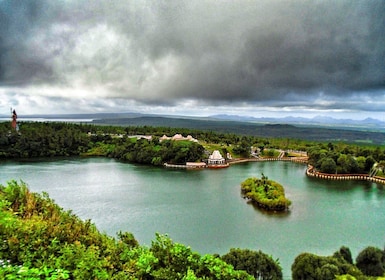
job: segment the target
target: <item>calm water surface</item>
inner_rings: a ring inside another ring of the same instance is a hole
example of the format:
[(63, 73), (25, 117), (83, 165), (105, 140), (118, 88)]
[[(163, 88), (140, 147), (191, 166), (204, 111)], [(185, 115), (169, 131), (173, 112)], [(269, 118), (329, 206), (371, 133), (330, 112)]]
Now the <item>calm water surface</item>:
[[(263, 162), (234, 165), (227, 169), (192, 171), (167, 169), (129, 164), (105, 158), (93, 158), (27, 162), (0, 162), (0, 184), (5, 184), (9, 179), (24, 180), (35, 193), (45, 191), (61, 206), (66, 209), (72, 209), (81, 219), (91, 219), (99, 229), (113, 236), (120, 230), (132, 232), (141, 244), (150, 245), (155, 236), (155, 232), (166, 233), (175, 241), (191, 246), (193, 250), (202, 254), (209, 253), (224, 254), (234, 247), (261, 250), (279, 259), (285, 276), (291, 277), (290, 267), (297, 255), (304, 251), (324, 255), (330, 255), (344, 245), (350, 248), (355, 259), (358, 252), (367, 246), (371, 245), (383, 248), (385, 244), (385, 188), (380, 185), (366, 182), (344, 181), (340, 182), (319, 180), (305, 177), (305, 165), (283, 162)], [(240, 182), (251, 176), (261, 177), (261, 173), (285, 186), (286, 195), (292, 202), (291, 212), (283, 214), (268, 214), (255, 208), (242, 199), (240, 192)]]

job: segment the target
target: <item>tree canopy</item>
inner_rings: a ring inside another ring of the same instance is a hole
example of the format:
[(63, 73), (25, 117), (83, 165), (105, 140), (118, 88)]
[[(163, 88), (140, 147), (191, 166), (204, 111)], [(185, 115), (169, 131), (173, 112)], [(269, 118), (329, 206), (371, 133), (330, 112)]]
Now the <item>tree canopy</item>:
[(265, 280), (278, 280), (283, 279), (282, 270), (279, 264), (278, 260), (275, 260), (270, 256), (266, 254), (261, 251), (254, 251), (247, 249), (232, 248), (229, 252), (221, 257), (224, 261), (232, 265), (236, 269), (245, 271), (256, 279)]
[(385, 251), (372, 246), (366, 248), (360, 252), (356, 259), (356, 264), (354, 264), (349, 247), (342, 246), (340, 249), (331, 256), (320, 256), (310, 253), (302, 253), (296, 257), (292, 266), (292, 280), (312, 279), (316, 280), (349, 279), (373, 279), (372, 276), (385, 276)]

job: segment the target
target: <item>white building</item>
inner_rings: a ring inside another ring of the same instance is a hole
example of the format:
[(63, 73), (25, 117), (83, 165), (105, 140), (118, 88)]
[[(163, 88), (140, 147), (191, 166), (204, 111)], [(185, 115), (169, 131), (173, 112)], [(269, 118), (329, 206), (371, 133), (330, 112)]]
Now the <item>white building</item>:
[(174, 136), (170, 137), (163, 135), (159, 140), (160, 142), (165, 140), (180, 141), (187, 141), (198, 142), (198, 140), (194, 138), (190, 135), (189, 135), (186, 137), (184, 137), (180, 134), (175, 134)]
[(208, 165), (221, 165), (225, 164), (225, 160), (221, 154), (218, 150), (214, 150), (212, 154), (209, 156), (208, 161)]

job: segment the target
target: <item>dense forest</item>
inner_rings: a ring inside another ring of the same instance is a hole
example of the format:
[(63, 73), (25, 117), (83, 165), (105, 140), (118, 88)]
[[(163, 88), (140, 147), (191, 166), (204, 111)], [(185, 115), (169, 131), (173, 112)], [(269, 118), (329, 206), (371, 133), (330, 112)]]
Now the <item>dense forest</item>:
[(353, 145), (349, 145), (341, 143), (320, 143), (308, 148), (307, 150), (309, 158), (309, 163), (321, 172), (335, 174), (335, 173), (342, 174), (367, 174), (371, 172), (374, 166), (377, 168), (378, 174), (382, 174), (385, 167), (385, 157), (384, 150), (379, 147), (374, 147)]
[[(275, 155), (274, 150), (299, 150), (308, 152), (309, 163), (321, 172), (333, 174), (337, 173), (342, 174), (371, 173), (375, 165), (377, 175), (382, 175), (385, 167), (385, 149), (381, 146), (366, 144), (351, 144), (339, 141), (334, 142), (310, 141), (301, 139), (283, 138), (263, 138), (255, 136), (239, 135), (231, 133), (221, 133), (205, 130), (183, 129), (168, 127), (130, 126), (132, 127), (106, 126), (89, 124), (26, 122), (20, 123), (20, 132), (11, 131), (9, 123), (0, 123), (0, 159), (88, 155), (112, 157), (129, 162), (156, 165), (161, 165), (166, 162), (179, 164), (188, 161), (204, 161), (207, 157), (213, 146), (224, 154), (230, 153), (235, 158), (249, 158), (251, 149), (259, 149), (261, 157), (271, 157)], [(187, 141), (159, 141), (159, 138), (165, 134), (171, 136), (178, 133), (199, 139), (199, 143)], [(128, 137), (135, 135), (152, 135), (151, 140), (134, 137)]]
[(130, 162), (147, 164), (160, 165), (165, 162), (178, 163), (184, 163), (187, 161), (196, 161), (202, 159), (203, 155), (203, 147), (198, 143), (187, 141), (159, 141), (159, 137), (154, 136), (152, 140), (133, 138), (126, 137), (129, 135), (144, 134), (150, 132), (145, 128), (127, 128), (87, 125), (81, 125), (65, 123), (22, 123), (20, 133), (13, 131), (9, 131), (8, 123), (2, 123), (0, 131), (0, 159), (13, 158), (22, 158), (89, 155), (106, 156), (124, 160)]
[[(203, 255), (193, 251), (190, 247), (175, 242), (167, 235), (156, 234), (150, 247), (140, 245), (130, 232), (119, 232), (115, 238), (99, 232), (95, 225), (88, 220), (84, 221), (80, 219), (70, 211), (65, 211), (50, 198), (47, 193), (38, 194), (30, 192), (25, 183), (12, 181), (5, 186), (0, 185), (0, 239), (3, 243), (0, 247), (0, 279), (7, 279), (155, 279), (183, 279), (187, 280), (210, 279), (283, 279), (281, 267), (278, 260), (261, 251), (254, 251), (246, 249), (234, 248), (222, 256), (209, 254)], [(299, 279), (374, 279), (385, 274), (385, 251), (375, 247), (367, 247), (357, 256), (354, 262), (349, 248), (343, 246), (331, 256), (319, 256), (309, 253), (303, 253), (296, 257), (292, 265), (292, 279)]]

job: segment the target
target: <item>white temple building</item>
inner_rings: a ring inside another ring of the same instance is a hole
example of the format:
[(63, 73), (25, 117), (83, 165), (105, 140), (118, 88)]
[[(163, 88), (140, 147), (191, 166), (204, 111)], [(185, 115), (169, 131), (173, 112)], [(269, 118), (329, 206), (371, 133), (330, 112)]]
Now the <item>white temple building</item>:
[(212, 154), (209, 156), (208, 161), (208, 165), (223, 165), (225, 164), (225, 160), (221, 154), (218, 150), (214, 150)]
[(198, 142), (198, 140), (194, 138), (190, 135), (186, 136), (188, 137), (183, 137), (183, 135), (179, 134), (175, 134), (174, 136), (170, 137), (163, 135), (160, 139), (159, 138), (160, 142), (165, 140), (180, 141), (187, 141)]

